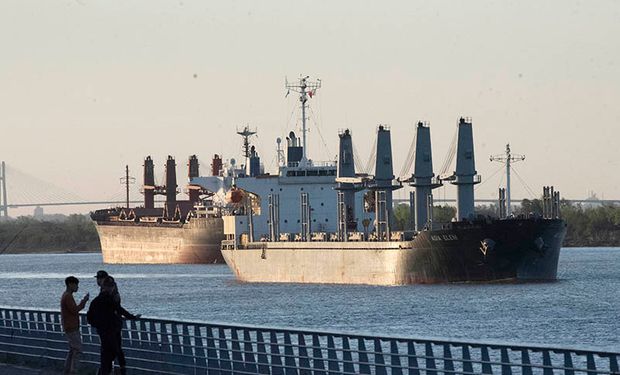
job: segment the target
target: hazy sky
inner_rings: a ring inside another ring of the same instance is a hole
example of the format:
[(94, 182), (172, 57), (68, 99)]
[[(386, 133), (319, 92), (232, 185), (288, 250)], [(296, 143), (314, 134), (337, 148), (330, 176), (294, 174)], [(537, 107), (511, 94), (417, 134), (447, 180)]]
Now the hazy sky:
[[(176, 155), (180, 176), (184, 175), (187, 155), (198, 154), (206, 174), (211, 156), (239, 157), (241, 142), (234, 130), (247, 124), (258, 129), (257, 148), (267, 168), (274, 165), (275, 138), (297, 127), (299, 114), (290, 116), (297, 103), (294, 94), (285, 99), (284, 79), (308, 75), (322, 79), (324, 85), (313, 101), (309, 155), (316, 160), (331, 159), (337, 152), (337, 129), (350, 128), (362, 160), (367, 160), (378, 123), (391, 126), (397, 175), (410, 146), (414, 123), (421, 119), (431, 124), (435, 170), (439, 170), (455, 130), (458, 116), (473, 117), (477, 169), (484, 180), (501, 166), (488, 162), (488, 155), (503, 152), (506, 142), (528, 159), (514, 167), (538, 195), (543, 184), (553, 184), (568, 198), (585, 198), (590, 190), (609, 199), (620, 199), (619, 151), (620, 127), (620, 1), (403, 1), (381, 2), (347, 1), (103, 1), (1, 0), (0, 9), (0, 158), (13, 167), (88, 198), (107, 198), (120, 190), (119, 179), (127, 163), (138, 178), (143, 157), (151, 154), (161, 175), (166, 154)], [(477, 189), (478, 197), (494, 198), (501, 178), (500, 172)], [(512, 197), (529, 197), (522, 184), (515, 178)], [(453, 187), (437, 194), (453, 196)]]

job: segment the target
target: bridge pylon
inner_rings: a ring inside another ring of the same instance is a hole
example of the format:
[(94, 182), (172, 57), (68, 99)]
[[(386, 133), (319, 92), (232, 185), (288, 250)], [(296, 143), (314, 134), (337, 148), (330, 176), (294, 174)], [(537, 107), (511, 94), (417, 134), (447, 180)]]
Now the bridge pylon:
[(8, 218), (8, 203), (7, 199), (6, 178), (6, 166), (4, 161), (2, 161), (0, 167), (0, 217)]

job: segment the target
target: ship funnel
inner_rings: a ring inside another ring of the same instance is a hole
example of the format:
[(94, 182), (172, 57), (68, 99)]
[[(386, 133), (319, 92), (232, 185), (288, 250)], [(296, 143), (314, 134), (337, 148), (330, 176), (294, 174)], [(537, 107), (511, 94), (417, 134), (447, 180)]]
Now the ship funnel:
[(221, 157), (217, 154), (214, 154), (214, 156), (212, 160), (211, 168), (211, 172), (212, 176), (219, 176), (222, 169), (222, 165), (223, 165)]
[(481, 181), (480, 177), (477, 173), (475, 167), (473, 136), (472, 125), (471, 119), (460, 118), (458, 125), (457, 148), (456, 170), (452, 184), (457, 185), (457, 215), (456, 219), (459, 221), (473, 218), (474, 214), (474, 191), (473, 186)]
[(339, 240), (344, 241), (348, 241), (348, 231), (357, 231), (357, 222), (355, 212), (355, 193), (361, 189), (360, 185), (360, 181), (356, 178), (352, 139), (349, 129), (339, 133), (339, 150), (337, 176), (336, 180), (337, 184), (336, 189), (338, 192), (338, 232)]
[(192, 155), (189, 157), (188, 164), (188, 177), (191, 182), (191, 178), (199, 177), (199, 164), (198, 159), (196, 155)]
[(416, 129), (416, 137), (415, 154), (414, 169), (412, 177), (408, 181), (411, 186), (415, 187), (415, 195), (414, 199), (415, 213), (415, 230), (419, 231), (425, 228), (432, 229), (432, 223), (430, 219), (432, 216), (432, 205), (428, 205), (432, 200), (432, 189), (442, 186), (438, 180), (434, 178), (432, 159), (430, 128), (426, 123), (418, 122)]
[(293, 167), (298, 166), (303, 156), (303, 148), (300, 144), (299, 140), (292, 130), (287, 138), (287, 162), (288, 166), (292, 166)]
[(257, 176), (261, 174), (260, 167), (260, 158), (255, 148), (255, 146), (251, 146), (250, 150), (250, 154), (248, 159), (249, 165), (249, 177), (253, 177)]
[(402, 187), (398, 185), (393, 185), (394, 176), (393, 171), (391, 143), (390, 131), (387, 127), (380, 125), (377, 131), (376, 157), (374, 182), (368, 187), (375, 192), (376, 233), (379, 240), (389, 240), (390, 237), (391, 225), (394, 221), (393, 215), (392, 198), (392, 190)]
[(154, 164), (152, 158), (149, 156), (147, 156), (144, 161), (143, 167), (144, 167), (143, 185), (144, 203), (144, 208), (154, 208), (155, 183), (154, 174)]
[(199, 163), (198, 158), (194, 155), (190, 155), (188, 162), (188, 182), (189, 182), (188, 186), (189, 200), (194, 203), (199, 202), (200, 198), (200, 187), (196, 185), (191, 185), (192, 178), (196, 178), (199, 177)]
[(168, 213), (173, 213), (176, 207), (177, 182), (176, 177), (176, 165), (175, 160), (172, 156), (168, 156), (165, 167), (166, 181), (166, 188), (165, 186), (166, 194), (166, 206)]

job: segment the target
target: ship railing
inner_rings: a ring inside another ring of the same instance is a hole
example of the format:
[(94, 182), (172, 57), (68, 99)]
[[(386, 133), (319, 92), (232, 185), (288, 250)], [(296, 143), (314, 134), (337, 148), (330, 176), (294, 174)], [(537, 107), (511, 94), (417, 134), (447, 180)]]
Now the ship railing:
[[(529, 375), (576, 374), (618, 374), (618, 352), (578, 348), (565, 348), (541, 345), (525, 345), (427, 338), (399, 337), (231, 324), (146, 318), (135, 321), (125, 321), (122, 336), (129, 374), (205, 374), (401, 374), (431, 375), (444, 374), (525, 374)], [(25, 363), (34, 366), (61, 367), (67, 352), (68, 345), (62, 330), (59, 311), (50, 310), (0, 307), (0, 361)], [(95, 330), (87, 324), (86, 317), (82, 313), (80, 330), (83, 343), (82, 366), (94, 369), (99, 365), (99, 338)]]
[(231, 240), (222, 240), (221, 245), (221, 249), (224, 250), (234, 250), (235, 248), (235, 242), (237, 242), (233, 239), (229, 239)]

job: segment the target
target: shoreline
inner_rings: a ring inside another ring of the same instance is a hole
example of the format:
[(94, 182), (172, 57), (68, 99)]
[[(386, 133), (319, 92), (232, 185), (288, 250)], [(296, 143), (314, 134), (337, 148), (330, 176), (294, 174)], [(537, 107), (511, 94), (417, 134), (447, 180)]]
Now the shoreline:
[(28, 249), (11, 249), (0, 254), (1, 255), (12, 255), (35, 254), (101, 254), (101, 250), (73, 250), (51, 249), (42, 249), (38, 250)]

